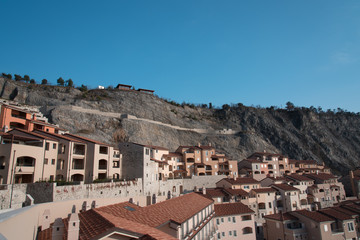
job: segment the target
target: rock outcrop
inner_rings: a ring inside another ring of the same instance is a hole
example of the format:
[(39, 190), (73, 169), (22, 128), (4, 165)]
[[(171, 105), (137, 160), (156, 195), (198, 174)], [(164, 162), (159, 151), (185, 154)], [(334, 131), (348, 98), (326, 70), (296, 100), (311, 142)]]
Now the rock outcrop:
[(74, 88), (29, 84), (5, 79), (0, 77), (0, 97), (17, 101), (21, 104), (38, 106), (44, 115), (48, 117), (51, 122), (57, 124), (73, 133), (85, 136), (116, 145), (116, 141), (128, 141), (163, 146), (175, 151), (179, 145), (211, 144), (234, 159), (241, 160), (256, 151), (264, 151), (281, 153), (293, 159), (316, 159), (319, 163), (323, 161), (334, 170), (345, 174), (351, 168), (359, 166), (360, 148), (360, 115), (352, 113), (344, 113), (338, 114), (312, 111), (306, 108), (296, 108), (291, 111), (282, 109), (245, 107), (241, 104), (220, 109), (212, 109), (172, 104), (154, 95), (135, 91), (115, 90), (93, 90), (82, 92)]

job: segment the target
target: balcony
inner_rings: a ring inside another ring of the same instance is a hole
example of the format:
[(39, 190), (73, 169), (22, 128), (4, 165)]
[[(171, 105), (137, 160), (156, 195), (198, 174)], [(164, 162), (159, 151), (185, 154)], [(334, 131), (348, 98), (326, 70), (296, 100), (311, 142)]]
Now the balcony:
[(72, 169), (77, 170), (84, 170), (84, 160), (82, 159), (73, 159), (72, 165)]
[(85, 145), (83, 145), (75, 144), (73, 150), (73, 154), (78, 155), (84, 156), (85, 154)]

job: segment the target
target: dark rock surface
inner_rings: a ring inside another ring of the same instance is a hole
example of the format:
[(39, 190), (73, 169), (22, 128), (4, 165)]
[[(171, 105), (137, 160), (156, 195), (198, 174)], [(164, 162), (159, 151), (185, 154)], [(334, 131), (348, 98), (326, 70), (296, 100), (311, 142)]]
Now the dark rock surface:
[[(296, 108), (292, 111), (281, 109), (246, 107), (240, 104), (236, 106), (214, 109), (184, 106), (184, 107), (171, 104), (156, 96), (135, 91), (111, 90), (91, 90), (85, 93), (73, 88), (30, 84), (5, 79), (0, 77), (0, 97), (17, 101), (22, 104), (39, 106), (43, 114), (48, 117), (51, 122), (57, 124), (73, 133), (89, 137), (115, 145), (117, 140), (124, 140), (167, 147), (171, 150), (175, 150), (179, 145), (194, 145), (198, 143), (206, 144), (210, 143), (234, 159), (241, 160), (256, 151), (264, 151), (280, 153), (294, 159), (313, 159), (319, 162), (324, 162), (336, 172), (346, 174), (349, 169), (359, 165), (360, 149), (360, 116), (352, 113), (318, 113), (305, 108)], [(219, 134), (214, 131), (224, 129), (232, 129), (236, 134)], [(120, 118), (121, 114), (129, 114), (146, 120)], [(208, 133), (200, 133), (189, 129), (206, 129)], [(164, 126), (163, 124), (170, 124), (177, 127)], [(186, 128), (189, 130), (180, 130), (176, 127)], [(98, 110), (94, 114), (89, 110)], [(72, 106), (79, 107), (75, 111)]]

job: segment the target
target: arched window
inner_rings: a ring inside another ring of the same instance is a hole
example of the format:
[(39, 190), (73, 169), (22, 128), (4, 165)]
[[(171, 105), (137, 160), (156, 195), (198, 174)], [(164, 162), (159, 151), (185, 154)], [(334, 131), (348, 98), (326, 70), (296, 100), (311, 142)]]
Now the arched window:
[(104, 170), (108, 169), (107, 168), (107, 160), (103, 159), (99, 160), (99, 169)]
[(253, 231), (251, 227), (246, 227), (242, 229), (243, 234), (249, 234), (253, 233)]

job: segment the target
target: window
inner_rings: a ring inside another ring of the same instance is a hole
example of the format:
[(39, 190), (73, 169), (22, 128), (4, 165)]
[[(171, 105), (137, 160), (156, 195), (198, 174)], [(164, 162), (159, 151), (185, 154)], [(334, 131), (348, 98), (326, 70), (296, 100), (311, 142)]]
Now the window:
[(225, 219), (221, 218), (221, 222), (224, 222), (224, 220)]
[(221, 239), (221, 233), (218, 233), (217, 235), (218, 239)]
[(56, 145), (58, 144), (54, 143), (53, 144), (53, 149), (56, 149)]
[(232, 219), (234, 224), (235, 222), (236, 224), (236, 218), (234, 216)]
[(218, 225), (220, 224), (220, 220), (218, 219), (216, 219), (217, 226)]
[(229, 236), (232, 236), (232, 231), (229, 231)]
[(237, 235), (237, 232), (238, 231), (234, 230), (233, 233), (233, 234), (236, 238)]
[(51, 164), (54, 165), (55, 165), (55, 159), (52, 159)]
[(225, 236), (225, 232), (222, 232), (222, 236)]
[(245, 188), (243, 189), (249, 189), (249, 186), (247, 185), (243, 187)]
[(149, 155), (149, 150), (150, 149), (146, 148), (145, 153), (147, 155)]
[(49, 149), (49, 143), (46, 143), (45, 148), (46, 151), (50, 150)]
[(231, 217), (228, 217), (228, 222), (231, 222)]
[(354, 227), (352, 222), (348, 222), (350, 223), (347, 223), (348, 227), (348, 229), (350, 232), (354, 231)]
[(272, 205), (270, 201), (268, 204), (269, 208), (272, 208)]
[(48, 162), (48, 158), (45, 158), (44, 160), (44, 164), (46, 164), (47, 166)]
[(242, 216), (242, 221), (247, 221), (251, 220), (251, 215), (246, 215)]
[(328, 230), (328, 226), (326, 225), (324, 225), (324, 231), (327, 232)]

